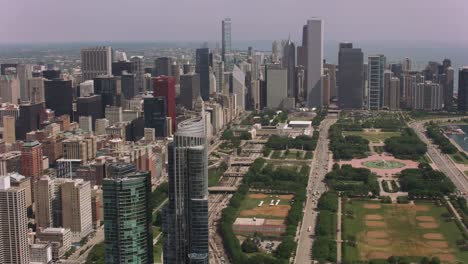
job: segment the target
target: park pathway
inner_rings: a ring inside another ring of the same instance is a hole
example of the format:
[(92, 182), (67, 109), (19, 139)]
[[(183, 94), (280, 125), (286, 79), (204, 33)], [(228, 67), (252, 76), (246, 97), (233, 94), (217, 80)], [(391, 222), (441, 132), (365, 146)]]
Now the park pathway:
[(338, 264), (342, 263), (342, 248), (341, 250), (342, 244), (342, 234), (341, 229), (342, 211), (342, 207), (341, 198), (339, 195), (338, 200), (337, 221), (337, 262)]

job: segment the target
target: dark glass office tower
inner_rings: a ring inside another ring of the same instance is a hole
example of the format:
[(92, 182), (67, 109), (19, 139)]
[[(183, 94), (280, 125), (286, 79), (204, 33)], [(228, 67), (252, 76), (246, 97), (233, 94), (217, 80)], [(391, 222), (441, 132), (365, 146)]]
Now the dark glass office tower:
[(199, 117), (181, 122), (175, 135), (174, 140), (168, 147), (168, 159), (169, 165), (168, 169), (169, 181), (169, 203), (164, 207), (163, 232), (164, 236), (163, 253), (164, 263), (179, 264), (191, 263), (194, 264), (209, 264), (209, 252), (208, 243), (209, 239), (208, 228), (208, 210), (207, 169), (207, 150), (205, 132), (205, 122), (203, 118)]
[(19, 104), (19, 112), (20, 114), (16, 122), (16, 138), (23, 141), (26, 137), (26, 133), (40, 129), (41, 115), (44, 110), (44, 103), (39, 103), (33, 104), (27, 103), (29, 104)]
[(115, 76), (121, 76), (124, 71), (131, 73), (132, 71), (132, 63), (127, 61), (119, 61), (117, 62), (113, 62), (112, 65), (112, 75)]
[(339, 50), (339, 67), (338, 76), (340, 84), (338, 88), (338, 102), (341, 109), (359, 109), (363, 108), (364, 92), (363, 52), (357, 48), (353, 48), (353, 43), (340, 43)]
[(44, 80), (44, 91), (46, 107), (54, 110), (56, 116), (67, 115), (73, 116), (73, 105), (72, 107), (73, 99), (73, 93), (72, 84), (71, 80), (55, 79), (51, 80)]
[(189, 74), (185, 74), (180, 76), (180, 94), (179, 98), (182, 105), (186, 108), (190, 110), (193, 108), (194, 103), (198, 97), (200, 92), (200, 86), (199, 88), (200, 83), (199, 76), (198, 74), (190, 73)]
[(120, 77), (108, 76), (100, 76), (95, 78), (94, 79), (94, 94), (101, 95), (101, 103), (102, 113), (105, 113), (105, 106), (121, 106), (121, 95), (117, 88), (120, 81)]
[(121, 84), (122, 94), (124, 98), (129, 99), (133, 98), (134, 97), (138, 94), (138, 90), (136, 86), (136, 75), (132, 73), (124, 72), (123, 72), (121, 76)]
[(61, 71), (59, 70), (45, 70), (43, 71), (42, 72), (42, 76), (47, 79), (50, 80), (56, 79), (60, 78)]
[(81, 116), (91, 116), (92, 118), (92, 123), (93, 131), (95, 128), (95, 123), (96, 119), (100, 118), (104, 118), (104, 114), (102, 111), (101, 100), (101, 96), (99, 95), (91, 95), (93, 96), (83, 97), (78, 97), (76, 103), (77, 110), (76, 119), (77, 119)]
[(174, 61), (174, 58), (170, 57), (160, 57), (155, 60), (154, 77), (161, 76), (159, 75), (173, 76), (172, 71), (172, 65)]
[(298, 98), (298, 92), (297, 87), (295, 84), (295, 77), (296, 55), (296, 50), (294, 42), (292, 42), (290, 38), (288, 40), (284, 46), (283, 49), (282, 67), (287, 70), (287, 81), (288, 97), (292, 97), (296, 98), (297, 101)]
[(137, 172), (134, 164), (122, 163), (114, 163), (109, 166), (107, 176), (103, 181), (102, 187), (103, 191), (104, 222), (105, 238), (105, 255), (106, 263), (112, 264), (129, 263), (137, 263), (146, 264), (153, 263), (152, 230), (151, 226), (152, 214), (152, 210), (150, 202), (151, 192), (151, 175), (147, 172)]
[(209, 48), (201, 48), (196, 50), (196, 71), (199, 75), (200, 79), (200, 94), (203, 100), (205, 101), (209, 100), (210, 83), (209, 78), (210, 80), (209, 74), (210, 74), (209, 70), (210, 60), (210, 53)]
[(144, 127), (149, 128), (154, 128), (155, 130), (156, 137), (167, 137), (167, 107), (166, 98), (161, 96), (162, 97), (156, 97), (144, 98), (144, 106), (143, 104), (144, 112)]
[(468, 67), (466, 66), (459, 70), (459, 75), (458, 96), (458, 110), (461, 111), (468, 111)]

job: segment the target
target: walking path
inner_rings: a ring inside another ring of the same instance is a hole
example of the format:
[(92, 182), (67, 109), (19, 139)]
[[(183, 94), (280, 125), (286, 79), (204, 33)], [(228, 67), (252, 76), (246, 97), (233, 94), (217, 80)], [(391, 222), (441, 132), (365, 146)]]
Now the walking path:
[(460, 220), (461, 225), (466, 233), (467, 231), (468, 233), (468, 230), (464, 224), (464, 223), (461, 216), (459, 215), (458, 211), (454, 207), (448, 197), (444, 197), (447, 202), (447, 203), (457, 219), (458, 219), (459, 222)]
[(342, 261), (342, 248), (341, 250), (342, 244), (342, 236), (341, 227), (342, 209), (341, 198), (339, 195), (338, 199), (338, 203), (337, 220), (337, 263), (340, 264)]

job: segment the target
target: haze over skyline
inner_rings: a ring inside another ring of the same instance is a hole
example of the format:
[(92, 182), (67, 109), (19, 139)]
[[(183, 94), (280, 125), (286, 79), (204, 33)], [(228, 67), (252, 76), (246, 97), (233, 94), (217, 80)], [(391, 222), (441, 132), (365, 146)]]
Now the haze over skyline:
[(202, 41), (219, 42), (221, 35), (221, 20), (226, 17), (232, 18), (232, 41), (285, 39), (290, 35), (296, 42), (301, 40), (302, 26), (309, 17), (321, 17), (325, 22), (325, 41), (348, 41), (372, 43), (405, 43), (414, 45), (424, 41), (421, 45), (447, 44), (461, 46), (468, 44), (468, 35), (461, 33), (466, 30), (464, 17), (468, 12), (468, 2), (461, 0), (450, 0), (442, 2), (436, 0), (416, 1), (397, 0), (389, 2), (370, 0), (357, 0), (353, 1), (335, 0), (324, 1), (292, 0), (249, 1), (245, 0), (230, 1), (210, 0), (178, 0), (176, 4), (170, 1), (150, 0), (125, 1), (119, 0), (103, 0), (99, 1), (81, 0), (72, 6), (58, 0), (49, 0), (37, 1), (33, 0), (15, 1), (7, 0), (6, 7), (0, 10), (0, 36), (0, 43), (73, 42), (82, 41)]

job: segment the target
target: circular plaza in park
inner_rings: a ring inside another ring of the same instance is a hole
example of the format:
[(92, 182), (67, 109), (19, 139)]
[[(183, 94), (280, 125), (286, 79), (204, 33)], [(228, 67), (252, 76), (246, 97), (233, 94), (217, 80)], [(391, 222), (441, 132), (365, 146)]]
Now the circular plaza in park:
[(373, 161), (368, 161), (362, 162), (362, 165), (369, 168), (380, 169), (394, 169), (401, 168), (405, 167), (405, 164), (401, 162), (393, 160), (371, 160)]

